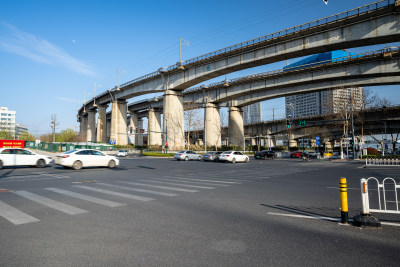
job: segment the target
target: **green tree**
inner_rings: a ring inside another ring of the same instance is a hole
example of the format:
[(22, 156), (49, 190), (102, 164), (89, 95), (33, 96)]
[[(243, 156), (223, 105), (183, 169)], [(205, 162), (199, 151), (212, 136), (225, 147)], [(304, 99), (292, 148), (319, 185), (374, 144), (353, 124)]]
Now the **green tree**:
[(72, 142), (76, 141), (76, 132), (72, 129), (69, 128), (69, 129), (61, 131), (61, 133), (57, 134), (56, 137), (56, 141), (59, 142)]
[(11, 132), (5, 130), (1, 130), (0, 133), (0, 139), (5, 139), (7, 140), (14, 139), (13, 134), (12, 136)]
[(35, 141), (36, 139), (36, 137), (28, 132), (29, 131), (24, 131), (19, 137), (20, 140), (31, 141)]

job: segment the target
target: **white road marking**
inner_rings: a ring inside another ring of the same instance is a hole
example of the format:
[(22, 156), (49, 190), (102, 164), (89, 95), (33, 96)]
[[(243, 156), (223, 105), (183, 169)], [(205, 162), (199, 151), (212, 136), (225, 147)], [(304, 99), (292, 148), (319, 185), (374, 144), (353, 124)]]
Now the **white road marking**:
[[(9, 176), (4, 177), (1, 181), (6, 182), (12, 181), (14, 182), (27, 181), (31, 181), (36, 180), (34, 181), (40, 180), (59, 179), (66, 179), (71, 177), (57, 174), (37, 173), (34, 173), (36, 174), (25, 175), (21, 175)], [(43, 178), (44, 175), (47, 178)]]
[(130, 187), (114, 185), (105, 183), (95, 183), (97, 184), (110, 187), (116, 188), (129, 190), (134, 191), (147, 193), (151, 194), (155, 194), (165, 196), (176, 196), (179, 194), (167, 193), (161, 192), (149, 190), (142, 189), (138, 189)]
[(127, 184), (143, 186), (151, 187), (155, 188), (171, 190), (175, 191), (190, 192), (199, 192), (196, 190), (184, 189), (180, 188), (170, 187), (163, 186), (151, 185), (139, 183), (129, 182), (118, 181), (118, 182)]
[(152, 198), (145, 197), (129, 194), (121, 193), (113, 191), (94, 188), (86, 186), (78, 185), (73, 185), (73, 187), (76, 187), (96, 192), (113, 195), (137, 200), (142, 201), (150, 201), (155, 200)]
[(125, 204), (107, 200), (90, 196), (77, 193), (66, 190), (59, 189), (55, 188), (45, 188), (48, 190), (65, 195), (83, 200), (84, 200), (98, 204), (110, 207), (115, 207), (127, 205)]
[(9, 221), (15, 225), (25, 224), (28, 223), (41, 221), (37, 219), (13, 207), (1, 201), (0, 202), (0, 216), (1, 216)]
[(171, 185), (175, 185), (185, 187), (197, 188), (202, 189), (215, 189), (215, 187), (208, 187), (204, 186), (190, 185), (182, 184), (166, 182), (154, 180), (138, 180), (143, 182), (158, 183), (167, 184)]
[[(299, 215), (297, 214), (289, 214), (277, 213), (269, 212), (266, 214), (273, 215), (289, 217), (302, 218), (310, 219), (327, 220), (332, 221), (336, 221), (340, 222), (341, 220), (341, 218), (328, 217), (318, 216)], [(383, 225), (387, 225), (400, 227), (400, 223), (398, 224), (396, 223), (392, 223), (381, 221), (382, 226)], [(349, 219), (350, 222), (354, 221), (352, 220), (354, 219)]]
[(72, 215), (80, 214), (88, 212), (88, 211), (56, 201), (30, 192), (21, 190), (22, 191), (18, 191), (14, 192), (16, 194), (23, 197), (38, 203), (57, 210)]
[[(339, 190), (339, 187), (325, 187), (328, 189), (335, 189)], [(360, 190), (360, 188), (346, 188), (349, 190)]]
[(176, 179), (175, 176), (164, 176), (161, 178), (157, 178), (157, 179), (170, 181), (174, 181), (184, 183), (192, 183), (206, 185), (218, 186), (227, 187), (231, 185), (210, 183), (194, 181), (188, 180), (190, 181), (180, 180)]
[(239, 182), (233, 182), (217, 180), (209, 180), (199, 179), (189, 178), (185, 178), (175, 177), (175, 179), (184, 180), (196, 181), (207, 182), (214, 183), (231, 184), (242, 184)]
[(339, 221), (342, 219), (338, 218), (329, 217), (317, 216), (302, 215), (294, 214), (289, 214), (277, 213), (269, 212), (266, 214), (273, 215), (289, 217), (304, 218), (311, 219), (326, 220), (335, 221)]

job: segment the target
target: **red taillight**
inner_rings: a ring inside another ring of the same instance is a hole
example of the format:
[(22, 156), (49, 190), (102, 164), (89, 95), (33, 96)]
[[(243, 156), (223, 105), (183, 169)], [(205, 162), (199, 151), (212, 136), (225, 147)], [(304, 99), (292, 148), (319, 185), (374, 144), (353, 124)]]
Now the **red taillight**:
[(229, 157), (231, 155), (226, 155), (226, 157)]
[(182, 156), (184, 154), (179, 154), (179, 156)]
[(71, 155), (65, 155), (63, 156), (61, 157), (63, 158), (67, 158)]

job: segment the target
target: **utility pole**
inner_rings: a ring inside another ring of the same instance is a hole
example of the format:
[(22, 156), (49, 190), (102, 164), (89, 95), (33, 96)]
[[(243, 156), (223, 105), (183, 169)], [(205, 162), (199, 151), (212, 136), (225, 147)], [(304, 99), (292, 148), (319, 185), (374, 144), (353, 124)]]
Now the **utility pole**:
[(58, 125), (58, 123), (56, 121), (56, 114), (52, 114), (51, 119), (51, 125), (53, 138), (53, 142), (55, 142), (55, 132), (56, 128)]

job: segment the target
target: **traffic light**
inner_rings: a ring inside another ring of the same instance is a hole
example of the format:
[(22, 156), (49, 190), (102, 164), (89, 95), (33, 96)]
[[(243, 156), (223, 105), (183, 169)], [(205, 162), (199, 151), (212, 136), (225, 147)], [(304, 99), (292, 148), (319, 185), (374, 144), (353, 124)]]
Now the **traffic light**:
[(286, 119), (286, 124), (287, 128), (290, 128), (290, 120), (288, 119)]

